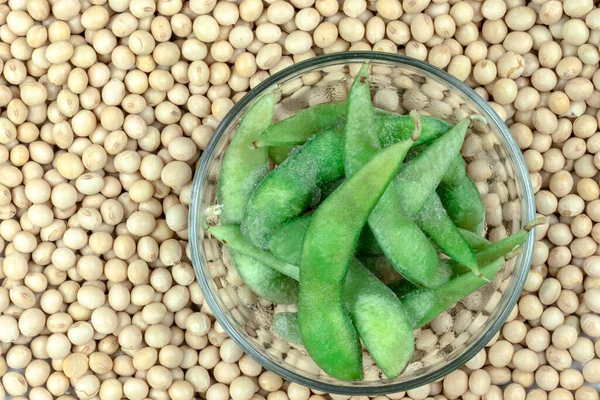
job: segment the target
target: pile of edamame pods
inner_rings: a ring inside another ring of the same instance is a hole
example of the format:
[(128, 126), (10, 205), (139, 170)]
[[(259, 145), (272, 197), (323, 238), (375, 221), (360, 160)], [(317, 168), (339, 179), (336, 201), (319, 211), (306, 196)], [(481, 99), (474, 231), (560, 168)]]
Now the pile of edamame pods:
[[(223, 158), (218, 185), (218, 202), (222, 206), (219, 225), (209, 227), (208, 232), (226, 245), (236, 269), (246, 285), (261, 297), (277, 304), (297, 304), (298, 312), (274, 314), (274, 331), (286, 340), (303, 345), (310, 356), (325, 373), (342, 380), (362, 380), (362, 344), (388, 378), (393, 379), (403, 372), (414, 352), (414, 330), (429, 323), (440, 313), (490, 281), (527, 238), (529, 230), (543, 221), (533, 220), (517, 233), (492, 244), (483, 237), (485, 209), (477, 188), (466, 172), (460, 149), (471, 123), (481, 117), (466, 118), (453, 126), (442, 120), (412, 112), (408, 115), (395, 115), (373, 107), (368, 79), (369, 66), (364, 64), (354, 80), (347, 101), (316, 105), (272, 125), (277, 91), (266, 92), (246, 113)], [(270, 159), (277, 166), (270, 171)]]

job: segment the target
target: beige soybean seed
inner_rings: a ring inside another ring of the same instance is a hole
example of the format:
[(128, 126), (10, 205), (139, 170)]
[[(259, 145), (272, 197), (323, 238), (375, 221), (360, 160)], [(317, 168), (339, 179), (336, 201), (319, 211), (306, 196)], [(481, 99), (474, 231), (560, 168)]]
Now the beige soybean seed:
[(598, 368), (600, 368), (600, 359), (595, 358), (585, 364), (582, 371), (584, 379), (588, 383), (594, 384), (600, 382), (600, 375), (598, 372)]
[(422, 43), (424, 43), (431, 39), (434, 33), (434, 25), (433, 21), (430, 16), (426, 14), (420, 13), (415, 16), (411, 21), (410, 25), (411, 33), (414, 39)]
[(502, 331), (505, 339), (512, 343), (519, 343), (524, 340), (527, 333), (527, 328), (523, 322), (519, 321), (511, 321), (504, 326)]
[(552, 334), (552, 344), (557, 348), (562, 350), (566, 350), (573, 346), (577, 339), (577, 332), (575, 328), (569, 325), (562, 325), (555, 330)]
[(574, 78), (578, 76), (582, 69), (582, 62), (577, 57), (571, 56), (567, 56), (560, 61), (556, 67), (556, 72), (559, 77), (563, 79), (570, 79)]
[(63, 362), (63, 371), (68, 378), (75, 379), (80, 378), (87, 372), (89, 367), (88, 363), (89, 363), (88, 357), (83, 354), (79, 353), (75, 353), (68, 356)]
[(550, 333), (543, 327), (535, 327), (528, 332), (526, 338), (526, 343), (528, 348), (536, 352), (544, 351), (550, 344), (551, 340)]
[(92, 311), (91, 318), (91, 323), (94, 328), (98, 333), (105, 334), (109, 334), (113, 332), (117, 329), (117, 325), (118, 321), (115, 311), (107, 307), (103, 306), (96, 309)]
[(156, 225), (156, 222), (154, 218), (150, 213), (143, 211), (135, 211), (127, 220), (127, 229), (133, 234), (137, 236), (144, 236), (150, 234), (154, 229)]
[(594, 358), (594, 346), (593, 342), (589, 339), (584, 337), (579, 337), (575, 343), (569, 350), (572, 357), (575, 361), (582, 362), (587, 362)]
[(428, 62), (433, 65), (439, 68), (446, 68), (450, 62), (451, 58), (450, 49), (446, 45), (440, 44), (442, 45), (437, 45), (432, 48), (429, 52), (428, 57)]
[(537, 354), (533, 351), (529, 349), (521, 349), (514, 353), (512, 362), (518, 370), (526, 372), (533, 372), (539, 367), (539, 362)]
[(277, 25), (282, 25), (288, 22), (293, 18), (294, 14), (294, 9), (292, 5), (288, 3), (280, 1), (277, 1), (270, 5), (267, 10), (267, 17), (270, 22)]
[[(403, 10), (402, 5), (399, 0), (384, 0), (377, 3), (376, 8), (377, 12), (380, 13), (383, 18), (390, 20), (395, 20), (399, 18), (403, 14)], [(322, 10), (321, 11), (318, 6), (317, 9), (322, 13), (320, 14), (325, 15)]]
[(478, 83), (482, 85), (486, 85), (493, 82), (496, 77), (497, 72), (497, 68), (495, 64), (488, 60), (481, 60), (476, 63), (474, 67), (473, 74), (474, 78)]

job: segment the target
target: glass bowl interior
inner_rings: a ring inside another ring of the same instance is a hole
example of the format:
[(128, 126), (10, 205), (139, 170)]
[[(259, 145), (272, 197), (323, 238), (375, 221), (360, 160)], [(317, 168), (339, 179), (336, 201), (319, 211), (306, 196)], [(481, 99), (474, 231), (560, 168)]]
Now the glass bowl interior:
[(290, 308), (278, 306), (258, 297), (245, 286), (235, 270), (225, 248), (201, 228), (202, 211), (216, 204), (216, 189), (222, 157), (245, 112), (264, 91), (278, 87), (282, 93), (275, 110), (275, 121), (279, 121), (307, 107), (325, 102), (345, 100), (354, 75), (366, 60), (372, 65), (369, 80), (375, 106), (400, 114), (405, 114), (414, 109), (425, 115), (432, 115), (454, 123), (468, 115), (478, 114), (486, 118), (487, 124), (475, 122), (468, 133), (462, 151), (467, 164), (482, 160), (492, 169), (491, 177), (474, 177), (486, 205), (486, 235), (494, 241), (516, 232), (527, 221), (535, 217), (533, 197), (529, 176), (519, 149), (506, 127), (494, 111), (474, 92), (464, 84), (440, 70), (417, 60), (387, 53), (355, 52), (322, 56), (299, 63), (266, 79), (239, 101), (218, 127), (201, 159), (195, 178), (190, 213), (191, 249), (194, 268), (209, 307), (223, 328), (241, 348), (266, 368), (294, 382), (325, 392), (349, 395), (371, 395), (404, 391), (435, 381), (468, 361), (494, 337), (516, 304), (526, 278), (533, 252), (533, 234), (521, 253), (509, 261), (491, 282), (450, 309), (429, 325), (415, 331), (417, 346), (414, 356), (404, 373), (394, 380), (387, 380), (368, 355), (364, 359), (364, 380), (352, 382), (339, 381), (326, 375), (318, 368), (302, 348), (279, 338), (271, 328), (273, 313)]

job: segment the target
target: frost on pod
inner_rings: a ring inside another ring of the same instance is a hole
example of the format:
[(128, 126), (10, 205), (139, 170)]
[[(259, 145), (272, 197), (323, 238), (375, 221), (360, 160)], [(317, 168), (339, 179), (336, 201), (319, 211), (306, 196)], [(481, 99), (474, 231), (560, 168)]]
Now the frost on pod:
[[(187, 219), (193, 170), (220, 120), (252, 88), (272, 74), (288, 66), (316, 55), (355, 50), (394, 52), (423, 60), (446, 70), (475, 89), (506, 122), (525, 159), (534, 187), (537, 212), (549, 216), (550, 224), (537, 229), (533, 265), (522, 296), (502, 331), (477, 356), (444, 380), (387, 398), (437, 399), (598, 400), (598, 394), (590, 385), (600, 383), (600, 255), (600, 190), (597, 177), (600, 166), (599, 114), (600, 106), (600, 12), (591, 0), (561, 1), (505, 1), (355, 0), (227, 1), (203, 0), (181, 1), (119, 0), (84, 2), (74, 0), (13, 0), (0, 4), (0, 248), (4, 250), (0, 265), (0, 398), (26, 396), (32, 399), (188, 399), (200, 397), (210, 400), (319, 400), (331, 397), (282, 380), (242, 353), (215, 321), (198, 288), (186, 250), (188, 235)], [(505, 191), (486, 183), (493, 171), (475, 159), (467, 168), (487, 197), (490, 216), (515, 210), (492, 209)], [(484, 143), (467, 140), (462, 154), (476, 154)], [(424, 334), (420, 346), (438, 346)]]

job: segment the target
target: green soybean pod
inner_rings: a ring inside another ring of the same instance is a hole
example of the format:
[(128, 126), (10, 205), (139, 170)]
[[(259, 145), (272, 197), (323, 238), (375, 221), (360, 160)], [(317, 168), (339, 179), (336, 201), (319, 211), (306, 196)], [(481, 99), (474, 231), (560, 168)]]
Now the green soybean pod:
[(274, 314), (273, 321), (273, 328), (276, 334), (285, 340), (289, 342), (301, 345), (303, 344), (299, 329), (297, 320), (298, 314), (294, 312), (280, 312)]
[(459, 228), (459, 231), (475, 252), (487, 246), (491, 243), (485, 238), (473, 232)]
[(447, 282), (453, 272), (439, 261), (439, 257), (437, 251), (420, 228), (416, 224), (403, 210), (396, 195), (395, 188), (391, 187), (386, 191), (369, 217), (369, 227), (383, 252), (399, 274), (417, 285), (425, 287), (435, 287)]
[(459, 153), (453, 160), (448, 170), (445, 174), (440, 183), (449, 187), (455, 187), (459, 185), (462, 181), (466, 175), (465, 163), (464, 160)]
[[(345, 123), (344, 119), (346, 114), (346, 102), (342, 103), (328, 103), (311, 107), (273, 125), (262, 133), (253, 146), (260, 147), (281, 148), (303, 144), (312, 136), (335, 123)], [(386, 147), (400, 141), (407, 140), (415, 129), (414, 119), (408, 115), (396, 115), (373, 107), (375, 129), (378, 133), (379, 140), (382, 147)], [(435, 117), (427, 116), (422, 116), (422, 135), (415, 141), (416, 145), (427, 143), (437, 138), (452, 128), (451, 124)]]
[[(393, 379), (404, 369), (414, 350), (414, 337), (410, 324), (402, 306), (397, 297), (375, 276), (370, 272), (357, 260), (353, 259), (350, 263), (347, 277), (344, 286), (344, 298), (348, 311), (360, 337), (376, 362), (389, 379)], [(273, 254), (291, 263), (298, 263), (301, 259), (300, 251), (308, 225), (310, 221), (310, 215), (295, 220), (289, 223), (272, 237), (272, 248)], [(394, 326), (393, 330), (383, 329), (388, 326)], [(377, 270), (383, 269), (377, 265)], [(276, 236), (277, 240), (273, 241)]]
[(340, 161), (343, 157), (343, 137), (340, 129), (334, 128), (314, 137), (288, 157), (286, 161), (267, 175), (259, 184), (251, 195), (246, 208), (244, 219), (242, 223), (242, 231), (255, 246), (262, 249), (268, 249), (267, 239), (272, 233), (280, 228), (288, 221), (300, 215), (309, 207), (317, 189), (322, 186), (340, 180), (344, 175), (343, 165)]
[(218, 182), (217, 197), (218, 203), (223, 205), (221, 216), (221, 224), (240, 224), (244, 215), (244, 209), (252, 192), (258, 183), (268, 172), (268, 154), (266, 148), (253, 148), (252, 143), (257, 139), (261, 132), (271, 124), (275, 104), (277, 96), (277, 92), (271, 92), (264, 95), (247, 111), (229, 145), (222, 161)]
[[(305, 234), (312, 217), (310, 213), (289, 222), (271, 236), (269, 240), (269, 247), (271, 252), (278, 258), (288, 263), (295, 265), (299, 265), (301, 261), (302, 245)], [(392, 282), (400, 277), (388, 260), (383, 256), (378, 255), (376, 256), (367, 256), (358, 258), (362, 265), (377, 277), (384, 282)], [(363, 229), (359, 241), (359, 245), (364, 233), (367, 229)]]
[[(219, 176), (217, 192), (217, 200), (222, 206), (220, 224), (237, 224), (241, 223), (246, 205), (251, 193), (259, 182), (268, 172), (268, 155), (266, 149), (252, 149), (252, 144), (263, 130), (271, 124), (275, 104), (278, 94), (276, 90), (262, 96), (245, 114), (237, 130), (228, 147), (222, 162)], [(248, 287), (256, 293), (268, 300), (280, 303), (296, 303), (298, 296), (298, 290), (297, 283), (292, 279), (272, 269), (255, 259), (232, 251), (231, 258), (236, 269)]]
[(478, 234), (482, 232), (485, 220), (485, 208), (480, 194), (471, 178), (467, 175), (463, 159), (459, 156), (454, 161), (442, 180), (440, 186), (437, 190), (441, 198), (443, 205), (446, 207), (451, 218), (457, 225)]
[(490, 262), (495, 259), (506, 255), (525, 243), (531, 230), (536, 226), (548, 223), (547, 218), (545, 217), (538, 217), (525, 224), (523, 228), (517, 232), (503, 239), (488, 245), (476, 252), (476, 256), (479, 263), (483, 265)]
[(453, 187), (442, 184), (437, 188), (437, 192), (448, 214), (457, 227), (479, 234), (483, 231), (485, 223), (485, 207), (480, 193), (472, 179), (466, 173), (462, 180), (458, 185)]
[(391, 290), (363, 267), (358, 261), (351, 262), (344, 290), (353, 298), (347, 299), (346, 303), (354, 324), (362, 340), (373, 359), (389, 379), (397, 377), (405, 368), (412, 357), (414, 350), (414, 336), (409, 317), (401, 303)]
[(287, 223), (269, 238), (269, 247), (271, 251), (275, 256), (288, 263), (296, 265), (300, 265), (302, 254), (302, 245), (307, 230), (312, 218), (312, 214), (306, 214)]
[(379, 152), (362, 168), (349, 178), (331, 195), (322, 203), (314, 213), (304, 239), (300, 270), (299, 323), (301, 335), (307, 351), (318, 365), (330, 375), (338, 379), (355, 380), (362, 378), (362, 352), (357, 333), (347, 313), (343, 299), (343, 286), (359, 235), (368, 217), (400, 166), (412, 142), (406, 141), (391, 146)]
[[(468, 266), (477, 274), (479, 274), (478, 267), (473, 250), (454, 224), (452, 220), (444, 208), (436, 192), (434, 192), (427, 198), (425, 203), (414, 219), (419, 227), (441, 250), (461, 264)], [(457, 154), (453, 159), (448, 170), (442, 178), (441, 184), (454, 185), (456, 181), (461, 181), (466, 174), (464, 163), (461, 155)], [(422, 145), (413, 147), (407, 156), (407, 160), (412, 160), (422, 153), (429, 147), (430, 142)]]
[(313, 106), (303, 110), (265, 129), (254, 141), (253, 145), (258, 148), (272, 146), (293, 146), (303, 144), (312, 136), (323, 130), (336, 122), (344, 115), (346, 107), (345, 102), (331, 102)]
[[(301, 236), (302, 239), (311, 217), (311, 214), (305, 214), (305, 215), (292, 220), (288, 222), (282, 227), (271, 235), (268, 240), (268, 246), (271, 250), (275, 247), (284, 245), (290, 233), (286, 231), (294, 232), (301, 228), (296, 225), (302, 225)], [(361, 232), (357, 246), (356, 252), (358, 256), (362, 256), (370, 258), (384, 255), (369, 227), (365, 226)], [(332, 184), (326, 185), (323, 187), (320, 194), (319, 203), (329, 196), (338, 187), (343, 183), (343, 179)], [(300, 254), (294, 254), (290, 253), (286, 258), (281, 258), (288, 262), (293, 263), (299, 263), (300, 258)], [(288, 252), (296, 251), (300, 253), (301, 249), (295, 248), (291, 248)], [(290, 261), (290, 259), (295, 260), (299, 261)], [(283, 244), (280, 240), (284, 240)]]
[(242, 233), (238, 225), (219, 225), (208, 228), (208, 232), (218, 240), (225, 244), (229, 249), (253, 258), (259, 261), (273, 269), (297, 281), (299, 279), (299, 275), (297, 266), (289, 264), (280, 260), (269, 252), (258, 249), (252, 246)]
[(449, 217), (446, 212), (435, 190), (427, 200), (425, 204), (417, 214), (414, 219), (416, 223), (423, 232), (447, 255), (461, 264), (468, 267), (477, 275), (479, 275), (479, 266), (472, 248)]
[[(397, 280), (387, 285), (389, 288), (395, 292), (398, 297), (415, 290), (420, 288), (406, 279)], [(458, 276), (466, 274), (472, 274), (472, 271), (468, 268), (451, 259), (444, 259), (440, 260), (441, 264), (445, 265), (445, 267), (450, 269), (454, 272), (454, 276)]]
[(375, 114), (372, 105), (370, 91), (367, 76), (369, 65), (364, 63), (356, 77), (352, 85), (349, 93), (347, 105), (346, 120), (344, 130), (344, 166), (347, 176), (350, 177), (361, 168), (381, 149), (375, 123)]
[(399, 292), (401, 302), (402, 302), (414, 328), (419, 328), (429, 323), (438, 315), (468, 295), (479, 289), (492, 279), (505, 263), (505, 258), (500, 258), (486, 265), (481, 268), (481, 278), (469, 273), (458, 276), (453, 278), (448, 282), (435, 289), (415, 288), (407, 293)]
[[(377, 256), (381, 256), (384, 254), (372, 232), (368, 226), (365, 226), (362, 231), (356, 249), (357, 256), (362, 256), (370, 258)], [(318, 204), (327, 197), (345, 181), (341, 180), (324, 186), (321, 188)]]
[[(409, 115), (391, 116), (382, 116), (375, 113), (375, 119), (380, 145), (385, 147), (403, 140), (407, 140), (416, 129), (414, 118)], [(451, 124), (438, 118), (430, 116), (420, 116), (421, 122), (421, 132), (419, 137), (415, 142), (414, 146), (418, 146), (433, 141), (452, 128)]]
[(397, 194), (405, 211), (411, 216), (415, 216), (438, 186), (454, 160), (455, 156), (459, 154), (466, 132), (472, 120), (480, 116), (471, 116), (462, 120), (447, 132), (434, 141), (421, 153), (401, 168), (394, 182)]
[[(385, 375), (390, 379), (394, 379), (402, 372), (413, 355), (414, 349), (414, 336), (411, 323), (399, 299), (392, 290), (385, 286), (374, 276), (362, 267), (358, 261), (351, 261), (345, 288), (346, 304), (355, 326), (369, 353)], [(273, 323), (275, 332), (284, 339), (297, 344), (303, 344), (302, 339), (298, 333), (297, 313), (284, 312), (275, 314)]]
[(298, 282), (279, 272), (263, 262), (245, 254), (230, 250), (230, 255), (238, 273), (246, 286), (259, 296), (269, 301), (279, 304), (296, 304), (298, 301), (299, 291)]
[[(436, 250), (423, 233), (406, 213), (396, 194), (395, 183), (388, 187), (371, 214), (368, 221), (369, 227), (385, 255), (399, 273), (406, 278), (418, 285), (429, 287), (437, 286), (447, 281), (452, 274), (451, 270), (442, 268)], [(351, 88), (349, 95), (347, 117), (345, 129), (344, 162), (347, 176), (351, 176), (372, 157), (379, 152), (381, 147), (373, 122), (374, 116), (368, 83), (366, 79), (367, 67), (363, 66), (359, 72)], [(411, 117), (415, 118), (414, 127), (419, 128), (419, 119), (418, 114), (414, 113)]]
[(241, 233), (239, 225), (220, 225), (209, 228), (208, 232), (228, 247), (231, 258), (238, 273), (246, 285), (258, 295), (270, 301), (280, 304), (295, 304), (298, 300), (299, 287), (297, 282), (299, 274), (297, 267), (286, 263), (269, 253), (254, 248)]

